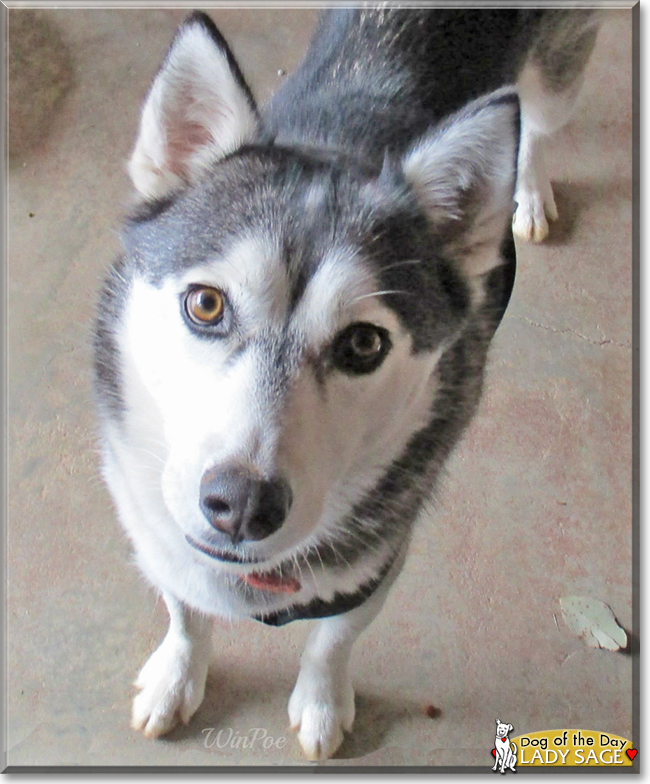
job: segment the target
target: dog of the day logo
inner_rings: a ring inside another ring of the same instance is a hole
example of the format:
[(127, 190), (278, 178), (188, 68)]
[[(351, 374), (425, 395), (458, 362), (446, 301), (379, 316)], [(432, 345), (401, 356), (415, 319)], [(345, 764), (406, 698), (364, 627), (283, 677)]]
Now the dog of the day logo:
[[(512, 725), (507, 724), (503, 725), (497, 720), (497, 730), (494, 750), (495, 762), (494, 771), (498, 770), (503, 773), (508, 770), (515, 771), (515, 763), (520, 769), (525, 766), (566, 767), (588, 767), (611, 768), (631, 766), (638, 753), (631, 741), (610, 733), (580, 729), (562, 729), (541, 731), (525, 734), (504, 742), (504, 730), (506, 740), (508, 731), (512, 730)], [(503, 757), (508, 754), (514, 754), (515, 759)]]
[(492, 753), (495, 757), (495, 764), (492, 770), (504, 773), (509, 769), (513, 772), (517, 772), (515, 768), (517, 760), (517, 747), (508, 739), (508, 733), (513, 730), (513, 726), (508, 723), (503, 723), (498, 719), (496, 719), (496, 732), (495, 745)]

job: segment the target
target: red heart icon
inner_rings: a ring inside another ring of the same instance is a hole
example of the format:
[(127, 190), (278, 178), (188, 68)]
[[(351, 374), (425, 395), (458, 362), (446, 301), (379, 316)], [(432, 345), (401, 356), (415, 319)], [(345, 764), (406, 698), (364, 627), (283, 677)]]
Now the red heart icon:
[(496, 750), (494, 749), (492, 749), (492, 753), (495, 758), (496, 756)]
[(638, 750), (631, 748), (633, 749), (627, 749), (626, 752), (631, 761), (634, 759), (638, 752)]

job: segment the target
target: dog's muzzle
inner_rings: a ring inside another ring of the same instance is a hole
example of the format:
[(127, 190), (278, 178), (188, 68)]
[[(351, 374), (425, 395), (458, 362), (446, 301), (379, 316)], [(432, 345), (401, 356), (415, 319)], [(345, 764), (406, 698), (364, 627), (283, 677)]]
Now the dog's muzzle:
[(279, 529), (288, 515), (292, 501), (291, 489), (286, 481), (280, 478), (261, 480), (242, 470), (223, 470), (215, 468), (206, 471), (202, 477), (200, 489), (200, 507), (207, 520), (214, 529), (228, 537), (232, 545), (245, 541), (258, 541), (266, 538)]

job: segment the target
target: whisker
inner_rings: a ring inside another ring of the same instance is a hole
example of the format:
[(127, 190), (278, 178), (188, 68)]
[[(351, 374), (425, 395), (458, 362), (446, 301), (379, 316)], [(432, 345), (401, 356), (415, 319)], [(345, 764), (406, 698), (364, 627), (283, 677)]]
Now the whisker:
[(168, 445), (163, 441), (159, 439), (148, 436), (139, 436), (137, 440), (140, 442), (146, 442), (162, 447), (166, 450), (168, 449)]
[[(322, 569), (324, 570), (325, 568), (320, 551), (317, 543), (313, 547), (319, 560)], [(310, 550), (312, 549), (310, 546)]]
[(318, 581), (317, 580), (315, 574), (307, 557), (307, 555), (311, 549), (311, 547), (310, 547), (307, 554), (303, 554), (302, 556), (305, 563), (309, 569), (311, 573), (313, 581), (317, 591), (319, 591)]
[[(383, 539), (378, 533), (368, 529), (367, 533), (371, 535), (367, 538), (361, 536), (348, 528), (341, 531), (339, 539), (343, 539), (343, 535), (350, 540), (357, 541), (362, 545), (364, 550), (375, 553), (380, 551), (383, 543)], [(375, 538), (375, 543), (371, 543), (371, 538)]]
[(158, 455), (151, 451), (143, 447), (134, 446), (138, 451), (142, 451), (143, 453), (148, 455), (158, 460), (161, 464), (165, 465), (166, 461)]
[(381, 290), (358, 296), (353, 299), (350, 304), (354, 304), (367, 298), (376, 297), (380, 296), (393, 294), (398, 295), (411, 295), (414, 293), (410, 292), (398, 290)]
[(417, 259), (408, 259), (410, 260), (405, 260), (393, 263), (381, 268), (379, 273), (382, 273), (388, 270), (396, 268), (401, 266), (417, 264), (421, 264), (423, 260)]
[(295, 552), (292, 556), (292, 559), (298, 572), (299, 577), (301, 584), (303, 581), (303, 572), (298, 559), (298, 556)]
[(330, 534), (328, 534), (328, 545), (334, 555), (337, 562), (340, 560), (342, 561), (343, 565), (349, 568), (351, 564), (337, 549), (334, 544), (334, 540)]

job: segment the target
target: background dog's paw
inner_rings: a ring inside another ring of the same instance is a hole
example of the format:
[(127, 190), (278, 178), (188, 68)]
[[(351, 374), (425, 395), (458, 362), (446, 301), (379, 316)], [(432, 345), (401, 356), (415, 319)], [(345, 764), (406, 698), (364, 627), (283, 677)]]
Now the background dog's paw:
[(515, 197), (517, 208), (513, 217), (513, 234), (517, 237), (526, 241), (541, 242), (548, 236), (549, 230), (548, 222), (557, 220), (558, 214), (550, 183), (544, 193), (537, 191), (518, 191)]
[(187, 647), (165, 640), (144, 665), (134, 684), (140, 691), (133, 701), (131, 727), (143, 732), (146, 737), (156, 738), (168, 732), (180, 721), (187, 724), (202, 702), (204, 697), (208, 666), (207, 660), (202, 657), (192, 656)]
[(288, 711), (292, 730), (298, 731), (298, 739), (307, 758), (311, 760), (321, 760), (329, 758), (337, 751), (343, 740), (343, 731), (351, 731), (355, 716), (354, 693), (350, 680), (347, 676), (342, 680), (336, 677), (302, 670), (290, 699)]

